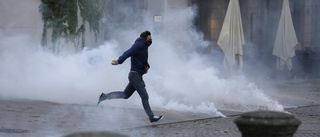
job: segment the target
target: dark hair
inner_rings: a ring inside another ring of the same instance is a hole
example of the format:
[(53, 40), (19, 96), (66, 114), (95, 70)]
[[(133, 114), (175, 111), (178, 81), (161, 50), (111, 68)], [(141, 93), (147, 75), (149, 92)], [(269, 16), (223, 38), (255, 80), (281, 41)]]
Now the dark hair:
[(148, 31), (145, 31), (141, 33), (140, 36), (141, 37), (145, 39), (147, 39), (147, 35), (148, 36), (152, 34)]

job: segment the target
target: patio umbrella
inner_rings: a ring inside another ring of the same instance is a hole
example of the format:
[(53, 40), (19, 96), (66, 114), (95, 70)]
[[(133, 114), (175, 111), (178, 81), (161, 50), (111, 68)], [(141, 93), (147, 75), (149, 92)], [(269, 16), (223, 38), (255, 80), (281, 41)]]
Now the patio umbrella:
[(240, 11), (239, 0), (230, 0), (225, 18), (223, 24), (219, 37), (217, 44), (218, 44), (223, 51), (224, 53), (224, 64), (227, 70), (232, 70), (235, 68), (236, 64), (239, 65), (239, 69), (241, 70), (243, 65), (242, 60), (243, 52), (242, 47), (245, 42), (244, 37), (242, 25), (241, 15)]
[(287, 66), (288, 70), (292, 70), (292, 62), (291, 57), (295, 56), (295, 52), (294, 48), (298, 43), (297, 39), (292, 20), (290, 8), (288, 0), (284, 0), (283, 2), (281, 15), (279, 24), (276, 37), (275, 44), (273, 50), (273, 55), (277, 56), (277, 58), (276, 65), (277, 69), (282, 70)]

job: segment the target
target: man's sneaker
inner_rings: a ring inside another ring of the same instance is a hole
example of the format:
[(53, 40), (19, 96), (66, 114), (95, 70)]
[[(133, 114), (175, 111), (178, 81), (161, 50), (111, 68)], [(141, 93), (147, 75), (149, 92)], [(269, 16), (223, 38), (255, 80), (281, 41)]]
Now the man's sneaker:
[(105, 99), (103, 99), (104, 93), (101, 93), (101, 94), (98, 101), (97, 106), (101, 103), (99, 102), (101, 102)]
[(160, 116), (154, 116), (150, 118), (149, 118), (151, 123), (160, 121), (164, 116), (162, 115)]

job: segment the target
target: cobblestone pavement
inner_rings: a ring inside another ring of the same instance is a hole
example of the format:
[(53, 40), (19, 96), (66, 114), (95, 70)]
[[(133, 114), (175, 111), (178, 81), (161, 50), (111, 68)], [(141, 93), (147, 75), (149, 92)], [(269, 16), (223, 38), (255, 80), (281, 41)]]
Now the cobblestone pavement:
[[(268, 83), (259, 83), (259, 86), (263, 88), (266, 94), (275, 98), (276, 98), (283, 104), (290, 106), (290, 107), (286, 109), (289, 112), (302, 122), (297, 131), (294, 135), (294, 137), (320, 137), (320, 80), (275, 80), (271, 81), (268, 81)], [(138, 128), (120, 130), (118, 132), (133, 136), (175, 137), (205, 137), (209, 136), (228, 137), (242, 137), (240, 132), (233, 121), (238, 115), (233, 115), (226, 118), (212, 118), (174, 123), (142, 127)], [(270, 89), (270, 87), (276, 88), (279, 92), (267, 92), (275, 89)], [(264, 88), (263, 85), (267, 85)]]
[[(220, 137), (241, 137), (241, 133), (236, 126), (233, 121), (239, 115), (234, 115), (236, 116), (232, 116), (225, 118), (213, 118), (181, 122), (166, 124), (150, 126), (143, 127), (137, 128), (127, 129), (116, 131), (130, 136), (137, 136), (142, 137), (140, 136), (153, 137), (209, 137), (207, 136), (215, 137), (213, 136)], [(294, 137), (320, 137), (320, 105), (311, 105), (313, 106), (299, 107), (301, 108), (288, 109), (287, 111), (294, 115), (297, 118), (303, 122), (299, 127), (297, 131), (294, 135)]]
[[(108, 131), (115, 132), (127, 135), (131, 137), (204, 137), (212, 136), (221, 137), (242, 137), (233, 120), (241, 115), (241, 112), (228, 112), (226, 118), (210, 117), (206, 115), (198, 114), (194, 115), (186, 114), (170, 111), (163, 111), (160, 113), (165, 114), (165, 118), (160, 123), (150, 124), (149, 120), (139, 116), (145, 116), (143, 109), (136, 109), (112, 107), (107, 108), (92, 106), (59, 104), (47, 102), (27, 101), (4, 100), (0, 99), (0, 137), (62, 137), (68, 134), (73, 133), (87, 131)], [(265, 93), (274, 98), (278, 99), (279, 102), (288, 106), (286, 110), (302, 122), (294, 136), (295, 137), (320, 137), (320, 80), (291, 80), (281, 81), (271, 81), (266, 85), (274, 84), (271, 86), (264, 86)], [(279, 92), (274, 92), (268, 87), (277, 87)], [(261, 88), (266, 83), (258, 83)]]

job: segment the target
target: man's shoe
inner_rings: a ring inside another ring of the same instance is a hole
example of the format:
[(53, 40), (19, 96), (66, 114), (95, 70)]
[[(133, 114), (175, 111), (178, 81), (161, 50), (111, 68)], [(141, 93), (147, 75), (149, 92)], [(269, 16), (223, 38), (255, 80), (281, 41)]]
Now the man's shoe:
[(98, 101), (97, 106), (101, 103), (99, 102), (101, 102), (105, 99), (103, 99), (104, 93), (101, 93), (101, 94)]
[(154, 116), (150, 118), (149, 118), (151, 123), (160, 121), (164, 116), (162, 115), (160, 116)]

